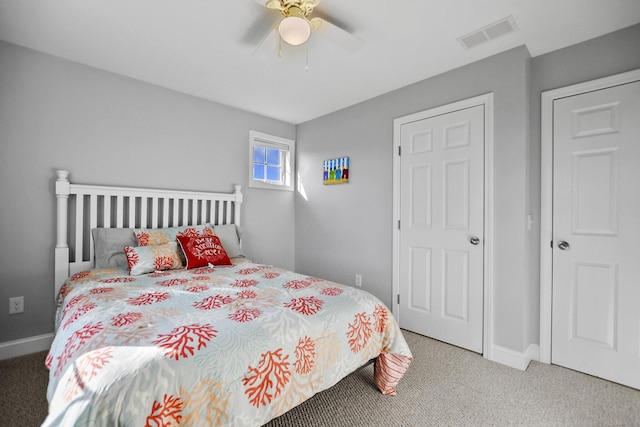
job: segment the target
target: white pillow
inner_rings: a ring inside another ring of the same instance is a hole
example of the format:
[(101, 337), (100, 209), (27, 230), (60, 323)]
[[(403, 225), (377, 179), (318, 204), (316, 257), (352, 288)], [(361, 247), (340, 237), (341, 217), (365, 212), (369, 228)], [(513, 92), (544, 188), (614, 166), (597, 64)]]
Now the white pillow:
[(216, 234), (219, 238), (229, 258), (241, 257), (245, 256), (242, 251), (240, 243), (240, 239), (239, 234), (237, 228), (235, 224), (225, 224), (223, 225), (217, 225), (213, 226), (214, 230)]

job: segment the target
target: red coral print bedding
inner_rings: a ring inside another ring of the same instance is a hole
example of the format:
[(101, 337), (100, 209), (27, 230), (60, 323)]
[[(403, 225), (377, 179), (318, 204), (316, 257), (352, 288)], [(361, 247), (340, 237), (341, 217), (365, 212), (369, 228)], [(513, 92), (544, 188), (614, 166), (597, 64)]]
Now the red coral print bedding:
[(392, 394), (411, 361), (411, 353), (393, 316), (380, 300), (359, 289), (235, 258), (232, 265), (174, 270), (131, 277), (125, 270), (98, 269), (76, 274), (62, 288), (56, 318), (56, 336), (45, 362), (51, 373), (48, 394), (50, 413), (43, 426), (72, 425), (137, 425), (141, 426), (216, 425), (260, 426), (320, 391), (329, 388), (349, 373), (377, 357), (374, 378), (382, 394)]

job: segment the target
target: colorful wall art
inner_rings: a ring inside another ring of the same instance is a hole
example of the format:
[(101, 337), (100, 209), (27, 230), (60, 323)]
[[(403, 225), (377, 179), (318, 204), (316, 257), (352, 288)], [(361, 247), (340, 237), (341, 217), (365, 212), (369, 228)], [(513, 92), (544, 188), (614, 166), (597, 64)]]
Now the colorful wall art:
[(323, 184), (343, 184), (349, 182), (349, 157), (343, 157), (324, 161)]

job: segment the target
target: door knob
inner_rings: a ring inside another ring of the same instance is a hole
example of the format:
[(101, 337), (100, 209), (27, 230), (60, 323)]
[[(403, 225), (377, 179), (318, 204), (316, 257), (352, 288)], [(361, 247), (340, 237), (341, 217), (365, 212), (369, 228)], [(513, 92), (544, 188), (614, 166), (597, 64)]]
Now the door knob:
[(558, 248), (562, 250), (565, 250), (569, 249), (570, 246), (568, 242), (564, 241), (559, 241), (558, 244)]
[(470, 243), (474, 245), (478, 245), (480, 241), (480, 239), (478, 237), (474, 236), (472, 237), (471, 237), (469, 241), (470, 241)]

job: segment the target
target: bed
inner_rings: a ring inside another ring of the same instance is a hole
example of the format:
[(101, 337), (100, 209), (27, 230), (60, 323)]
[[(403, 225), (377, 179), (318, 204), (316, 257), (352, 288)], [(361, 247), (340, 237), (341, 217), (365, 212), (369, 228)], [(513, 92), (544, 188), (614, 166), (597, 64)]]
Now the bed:
[(382, 394), (395, 394), (397, 385), (413, 357), (392, 314), (379, 299), (359, 289), (250, 261), (244, 257), (238, 233), (241, 223), (242, 190), (238, 185), (232, 193), (207, 193), (71, 184), (67, 170), (56, 172), (57, 224), (55, 255), (56, 334), (46, 361), (50, 374), (48, 390), (49, 413), (44, 426), (151, 426), (262, 425), (318, 393), (373, 360), (375, 382)]

